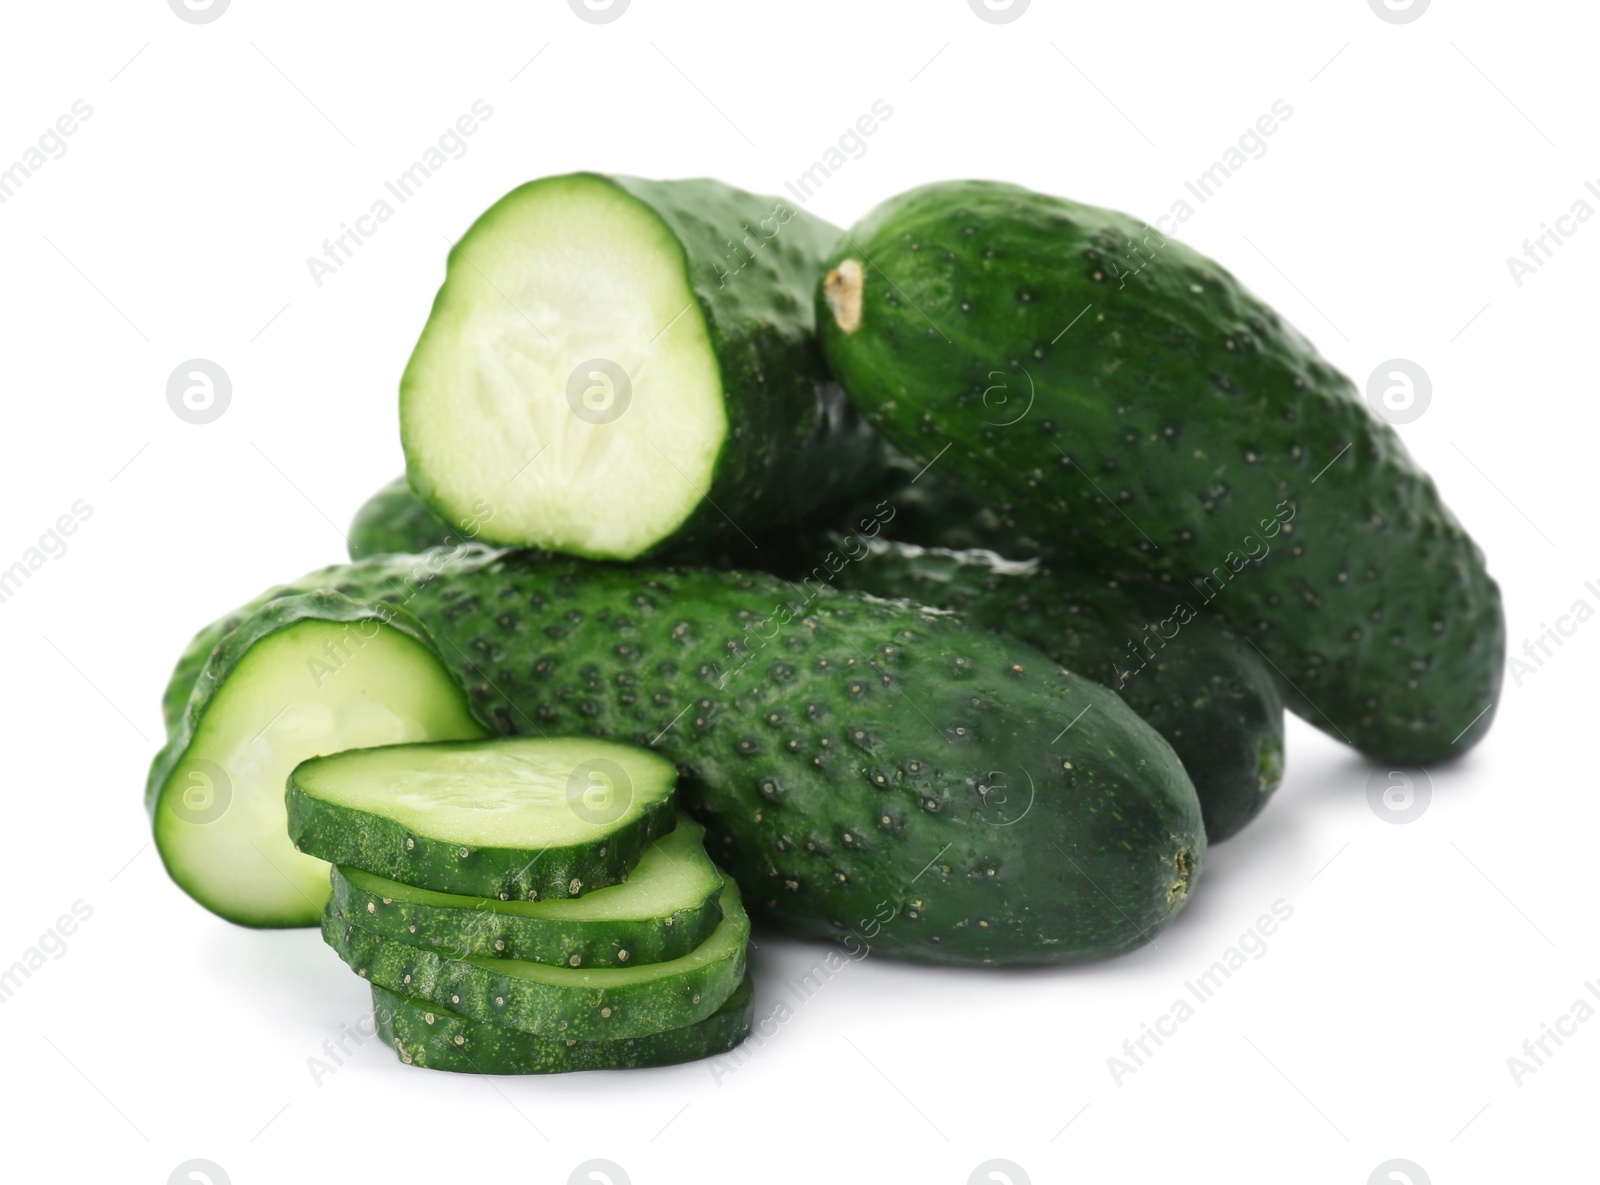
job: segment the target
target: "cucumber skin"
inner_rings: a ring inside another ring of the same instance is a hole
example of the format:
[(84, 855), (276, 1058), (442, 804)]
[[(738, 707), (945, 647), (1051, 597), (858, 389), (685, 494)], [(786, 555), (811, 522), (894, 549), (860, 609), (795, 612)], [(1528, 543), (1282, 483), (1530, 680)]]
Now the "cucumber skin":
[(731, 996), (745, 976), (749, 924), (732, 884), (724, 887), (723, 909), (727, 924), (743, 929), (743, 937), (729, 948), (728, 956), (671, 978), (612, 988), (584, 988), (544, 984), (382, 937), (361, 927), (358, 917), (338, 914), (330, 905), (323, 913), (323, 940), (360, 976), (381, 987), (447, 1008), (468, 1019), (528, 1033), (586, 1040), (606, 1040), (639, 1037), (698, 1023), (715, 1013)]
[[(397, 820), (318, 799), (304, 786), (315, 765), (339, 758), (334, 754), (305, 760), (289, 774), (286, 798), (289, 836), (297, 849), (335, 865), (348, 865), (410, 885), (435, 891), (503, 900), (540, 900), (581, 896), (583, 892), (620, 884), (656, 839), (672, 830), (677, 815), (671, 793), (646, 806), (635, 821), (604, 834), (603, 841), (535, 851), (489, 846), (473, 848), (413, 833)], [(477, 746), (483, 741), (426, 743), (429, 748)]]
[[(896, 512), (882, 528), (900, 543), (876, 538), (864, 543), (834, 531), (802, 530), (788, 541), (772, 541), (750, 561), (772, 565), (774, 573), (796, 580), (812, 579), (887, 597), (900, 597), (961, 612), (983, 625), (1041, 649), (1054, 661), (1111, 688), (1173, 745), (1196, 788), (1210, 844), (1229, 838), (1258, 814), (1281, 782), (1284, 766), (1283, 696), (1267, 662), (1217, 614), (1203, 614), (1181, 627), (1175, 646), (1151, 641), (1160, 654), (1141, 667), (1129, 644), (1173, 613), (1172, 597), (1158, 588), (1134, 591), (1039, 560), (1037, 572), (1013, 575), (1003, 559), (1036, 558), (1042, 549), (1028, 537), (1006, 529), (995, 515), (932, 473), (905, 485), (921, 466), (893, 455), (883, 484)], [(373, 495), (358, 514), (349, 536), (351, 558), (419, 551), (461, 539), (415, 498), (403, 476)], [(876, 534), (865, 505), (839, 519), (862, 521)], [(913, 557), (914, 545), (964, 554)], [(726, 567), (729, 556), (705, 562)]]
[[(824, 352), (851, 397), (894, 442), (925, 462), (952, 441), (945, 465), (1050, 547), (1124, 583), (1156, 578), (1197, 609), (1211, 598), (1275, 664), (1292, 708), (1308, 720), (1377, 759), (1421, 764), (1460, 754), (1486, 734), (1501, 685), (1505, 637), (1499, 593), (1474, 546), (1389, 426), (1369, 414), (1349, 381), (1223, 269), (1178, 242), (1150, 243), (1153, 231), (1127, 216), (997, 183), (951, 181), (890, 198), (850, 231), (830, 266), (850, 256), (868, 260), (859, 328), (846, 334), (818, 295)], [(1035, 396), (1025, 417), (985, 396), (999, 381)]]
[[(824, 258), (841, 230), (782, 199), (755, 195), (711, 179), (656, 181), (630, 177), (572, 174), (618, 188), (649, 208), (670, 230), (682, 248), (687, 280), (708, 328), (721, 379), (728, 426), (704, 500), (674, 532), (634, 555), (596, 556), (600, 559), (629, 559), (722, 545), (745, 546), (745, 535), (791, 522), (828, 503), (853, 501), (873, 488), (881, 460), (881, 438), (863, 421), (830, 374), (818, 347), (812, 292)], [(791, 215), (744, 268), (723, 279), (731, 243), (745, 227), (776, 221), (776, 209)], [(481, 284), (480, 260), (468, 261), (474, 233), (471, 227), (450, 251), (449, 266)], [(425, 474), (412, 465), (409, 476), (418, 496), (448, 521), (453, 518), (434, 495)], [(483, 543), (525, 545), (529, 540), (504, 536), (492, 515), (482, 522), (477, 537)], [(533, 187), (562, 182), (570, 178), (552, 176), (517, 187), (479, 217), (480, 223)], [(401, 383), (402, 439), (406, 417), (409, 368)], [(435, 301), (435, 311), (445, 308), (449, 280)], [(733, 524), (723, 510), (736, 515), (742, 527)]]
[(863, 549), (837, 537), (830, 555), (849, 558), (832, 577), (836, 586), (889, 597), (901, 597), (957, 611), (971, 621), (1039, 648), (1054, 661), (1109, 687), (1173, 746), (1196, 788), (1209, 844), (1236, 833), (1258, 814), (1280, 782), (1284, 765), (1283, 701), (1267, 667), (1215, 617), (1206, 615), (1176, 626), (1170, 644), (1162, 642), (1157, 626), (1176, 622), (1169, 613), (1110, 584), (1067, 575), (1043, 563), (1016, 564), (985, 550), (951, 551), (876, 539)]
[(669, 1066), (714, 1056), (735, 1049), (750, 1032), (754, 1011), (753, 986), (748, 974), (722, 1008), (705, 1019), (690, 1026), (637, 1037), (595, 1041), (542, 1037), (472, 1020), (372, 984), (374, 1015), (379, 1035), (405, 1064), (433, 1070), (473, 1074), (540, 1074)]
[(435, 547), (458, 545), (468, 541), (463, 532), (454, 530), (415, 495), (407, 478), (403, 475), (384, 486), (360, 507), (353, 519), (348, 534), (349, 559), (360, 560), (383, 554), (411, 554)]
[(469, 910), (378, 896), (351, 881), (337, 865), (332, 869), (332, 908), (342, 916), (358, 917), (363, 927), (380, 936), (432, 950), (452, 958), (483, 956), (588, 968), (623, 967), (663, 962), (686, 955), (709, 936), (722, 916), (716, 905), (721, 883), (698, 905), (674, 911), (658, 919), (583, 921), (534, 917), (497, 910), (497, 900), (484, 899), (481, 908)]
[[(715, 685), (757, 624), (796, 597), (795, 586), (762, 574), (630, 568), (466, 546), (325, 569), (264, 596), (323, 586), (391, 601), (424, 622), (483, 722), (497, 733), (581, 733), (654, 747), (680, 765), (680, 799), (707, 828), (707, 849), (743, 888), (747, 907), (780, 928), (811, 938), (842, 942), (892, 908), (877, 949), (889, 958), (969, 965), (1060, 963), (1107, 957), (1141, 946), (1180, 909), (1202, 867), (1205, 838), (1195, 791), (1170, 747), (1111, 692), (1056, 667), (1036, 651), (940, 612), (825, 590), (725, 696)], [(1027, 778), (1036, 786), (1025, 828), (977, 791), (1005, 769), (1017, 784), (1005, 793), (1014, 815)], [(226, 630), (225, 618), (197, 635), (174, 680)]]

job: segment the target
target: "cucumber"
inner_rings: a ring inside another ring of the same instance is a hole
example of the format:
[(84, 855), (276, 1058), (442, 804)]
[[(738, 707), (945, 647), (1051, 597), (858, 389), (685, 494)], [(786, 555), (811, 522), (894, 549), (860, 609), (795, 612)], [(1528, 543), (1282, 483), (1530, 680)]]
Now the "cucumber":
[(304, 761), (288, 775), (288, 833), (298, 851), (437, 892), (512, 900), (578, 897), (586, 890), (619, 884), (653, 841), (673, 826), (675, 767), (656, 753), (590, 738), (538, 737), (361, 748)]
[[(680, 799), (706, 825), (712, 857), (738, 881), (751, 908), (792, 933), (839, 942), (870, 926), (879, 952), (906, 959), (965, 964), (1066, 962), (1110, 956), (1143, 944), (1179, 911), (1200, 871), (1205, 841), (1195, 792), (1170, 746), (1110, 691), (1059, 668), (1036, 650), (935, 610), (822, 588), (803, 606), (793, 584), (755, 573), (632, 568), (466, 546), (324, 569), (298, 583), (393, 601), (423, 622), (485, 723), (500, 733), (579, 733), (652, 747), (681, 767)], [(227, 619), (202, 632), (190, 651), (212, 644)]]
[(975, 623), (1034, 645), (1056, 662), (1108, 686), (1171, 744), (1195, 785), (1209, 844), (1231, 837), (1259, 813), (1281, 781), (1284, 765), (1283, 704), (1269, 667), (1213, 613), (1191, 617), (1115, 584), (1069, 574), (1040, 560), (1008, 561), (987, 550), (957, 551), (875, 539), (864, 544), (835, 535), (831, 553), (824, 547), (813, 554), (853, 557), (832, 576), (837, 587), (905, 598), (958, 611)]
[(574, 969), (509, 959), (476, 956), (458, 960), (373, 933), (360, 926), (360, 915), (339, 914), (330, 902), (322, 923), (323, 938), (356, 973), (383, 988), (447, 1008), (465, 1018), (530, 1033), (584, 1040), (638, 1037), (694, 1024), (708, 1018), (726, 1003), (744, 977), (749, 924), (736, 887), (729, 881), (719, 895), (720, 922), (708, 939), (684, 957), (660, 963), (624, 968)]
[(754, 1009), (753, 983), (747, 975), (720, 1009), (703, 1020), (684, 1027), (630, 1038), (594, 1040), (540, 1036), (468, 1019), (421, 1001), (372, 985), (375, 1021), (380, 1038), (393, 1047), (403, 1063), (429, 1069), (474, 1074), (539, 1074), (668, 1066), (710, 1057), (733, 1049), (749, 1035)]
[(708, 937), (721, 917), (716, 905), (723, 879), (702, 847), (703, 829), (692, 820), (680, 817), (675, 828), (648, 849), (622, 885), (594, 891), (574, 900), (512, 901), (447, 894), (417, 888), (349, 867), (335, 867), (332, 876), (332, 906), (339, 914), (357, 917), (365, 928), (382, 937), (421, 946), (454, 958), (478, 955), (577, 967), (619, 967), (661, 962), (685, 955)]
[(1217, 264), (1127, 216), (1000, 183), (935, 183), (888, 200), (853, 228), (834, 255), (818, 292), (823, 348), (836, 376), (874, 425), (925, 464), (949, 447), (940, 464), (1054, 550), (1110, 580), (1163, 582), (1172, 601), (1225, 613), (1273, 665), (1295, 712), (1379, 760), (1420, 764), (1462, 753), (1487, 733), (1503, 676), (1504, 628), (1499, 592), (1478, 551), (1389, 426), (1369, 413), (1350, 381)]
[(295, 851), (286, 832), (284, 785), (289, 772), (304, 758), (356, 745), (484, 736), (487, 730), (473, 718), (466, 698), (413, 618), (387, 605), (357, 602), (334, 593), (307, 593), (269, 602), (248, 616), (193, 668), (186, 711), (151, 768), (146, 790), (157, 849), (172, 879), (200, 904), (228, 920), (254, 927), (315, 926), (329, 892), (328, 864)]
[(359, 508), (348, 531), (349, 558), (357, 560), (384, 554), (410, 554), (438, 546), (457, 545), (468, 541), (478, 530), (477, 520), (468, 520), (462, 529), (455, 529), (438, 517), (412, 491), (408, 479), (402, 475), (384, 486)]
[(581, 173), (533, 181), (513, 190), (480, 217), (451, 251), (446, 277), (401, 382), (401, 432), (411, 481), (421, 498), (448, 524), (474, 523), (482, 541), (522, 545), (599, 558), (630, 559), (665, 548), (725, 539), (791, 520), (873, 476), (879, 445), (829, 377), (816, 344), (811, 291), (837, 229), (780, 199), (758, 197), (710, 180), (663, 182)]

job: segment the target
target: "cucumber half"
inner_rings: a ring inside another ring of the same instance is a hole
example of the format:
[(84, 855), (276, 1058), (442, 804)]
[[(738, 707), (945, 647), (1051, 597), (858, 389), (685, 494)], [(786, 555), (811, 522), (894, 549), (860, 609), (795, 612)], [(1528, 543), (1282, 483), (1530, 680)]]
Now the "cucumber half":
[(258, 610), (216, 646), (194, 687), (184, 717), (152, 766), (148, 791), (156, 846), (170, 875), (193, 899), (224, 918), (253, 927), (315, 926), (329, 893), (329, 865), (295, 850), (286, 831), (284, 785), (289, 772), (306, 757), (365, 744), (483, 736), (485, 729), (472, 717), (466, 698), (414, 623), (388, 605), (362, 603), (334, 593), (314, 593), (282, 599)]
[(686, 956), (657, 964), (625, 968), (577, 969), (478, 956), (457, 960), (376, 934), (329, 906), (323, 917), (323, 938), (357, 974), (384, 988), (444, 1007), (469, 1019), (525, 1032), (576, 1039), (615, 1039), (642, 1036), (695, 1023), (715, 1013), (733, 993), (744, 975), (749, 922), (731, 878), (719, 895), (720, 922), (709, 938)]
[(674, 830), (655, 842), (643, 855), (625, 883), (575, 898), (528, 902), (461, 896), (416, 888), (349, 867), (334, 868), (332, 908), (380, 936), (432, 950), (454, 958), (482, 955), (573, 967), (623, 967), (662, 962), (688, 954), (711, 934), (722, 917), (717, 906), (723, 877), (703, 850), (703, 827), (681, 816)]
[(339, 865), (348, 865), (416, 887), (505, 901), (571, 897), (622, 882), (652, 842), (673, 827), (676, 767), (662, 756), (636, 747), (584, 737), (535, 737), (358, 749), (304, 762), (288, 778), (288, 834), (300, 850)]
[(667, 182), (577, 173), (530, 182), (509, 193), (482, 215), (451, 251), (445, 280), (401, 381), (401, 438), (415, 491), (451, 529), (487, 542), (537, 547), (602, 559), (631, 559), (671, 542), (738, 538), (769, 523), (790, 522), (872, 472), (880, 443), (848, 405), (821, 362), (810, 289), (839, 230), (779, 199), (763, 198), (708, 180)]
[(379, 1034), (405, 1064), (443, 1071), (485, 1074), (538, 1074), (667, 1066), (714, 1056), (732, 1050), (749, 1034), (754, 1010), (754, 990), (747, 975), (722, 1007), (704, 1020), (679, 1028), (631, 1038), (596, 1040), (539, 1036), (467, 1019), (437, 1007), (372, 985), (374, 1013)]

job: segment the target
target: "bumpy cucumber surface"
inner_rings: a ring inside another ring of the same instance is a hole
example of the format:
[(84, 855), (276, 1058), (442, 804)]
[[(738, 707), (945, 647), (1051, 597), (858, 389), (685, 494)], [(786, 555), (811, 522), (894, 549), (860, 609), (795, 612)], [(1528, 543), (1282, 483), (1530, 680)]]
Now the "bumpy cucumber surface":
[(924, 463), (951, 445), (941, 462), (1049, 545), (1114, 580), (1161, 579), (1194, 612), (1209, 605), (1231, 618), (1273, 663), (1297, 714), (1383, 761), (1429, 762), (1464, 752), (1489, 728), (1502, 676), (1504, 629), (1499, 594), (1478, 551), (1389, 426), (1369, 413), (1349, 381), (1220, 266), (1124, 215), (998, 183), (951, 181), (914, 190), (882, 204), (847, 234), (818, 295), (824, 349), (836, 375), (871, 420)]
[(348, 531), (348, 553), (353, 561), (386, 554), (409, 554), (440, 546), (448, 546), (469, 542), (477, 530), (476, 520), (468, 520), (465, 531), (451, 527), (415, 495), (407, 478), (402, 475), (381, 488), (358, 509)]
[(289, 838), (305, 853), (423, 888), (507, 901), (570, 897), (620, 883), (651, 843), (673, 825), (674, 765), (656, 753), (592, 738), (534, 737), (360, 748), (308, 760), (289, 773), (287, 798)]
[(734, 884), (726, 882), (718, 900), (722, 920), (707, 940), (684, 957), (660, 963), (627, 968), (576, 969), (498, 958), (454, 959), (364, 930), (358, 916), (339, 915), (330, 901), (322, 926), (323, 938), (357, 974), (382, 987), (445, 1007), (466, 1018), (531, 1033), (591, 1040), (637, 1037), (694, 1024), (718, 1011), (743, 980), (750, 924)]
[(290, 596), (259, 607), (192, 666), (187, 710), (150, 770), (146, 793), (157, 848), (172, 879), (204, 907), (239, 924), (263, 927), (315, 926), (329, 891), (328, 864), (294, 850), (285, 828), (284, 779), (302, 759), (349, 746), (484, 735), (464, 696), (416, 622), (386, 604), (359, 603), (332, 592)]
[(817, 346), (811, 292), (822, 261), (839, 230), (780, 199), (758, 197), (714, 181), (653, 181), (584, 173), (536, 180), (509, 193), (480, 217), (451, 251), (446, 278), (401, 383), (401, 428), (412, 483), (423, 500), (455, 530), (470, 522), (482, 540), (619, 560), (708, 539), (737, 538), (766, 524), (790, 522), (871, 476), (878, 439), (858, 418), (826, 371)]
[(349, 867), (335, 867), (332, 874), (332, 909), (357, 919), (378, 936), (430, 949), (454, 958), (480, 955), (575, 967), (622, 967), (667, 961), (687, 954), (707, 938), (721, 919), (717, 903), (723, 878), (703, 850), (701, 825), (686, 817), (646, 851), (624, 884), (572, 898), (532, 902), (469, 897), (420, 889)]
[(820, 571), (838, 586), (957, 610), (972, 621), (1038, 647), (1053, 660), (1112, 689), (1173, 746), (1195, 785), (1210, 843), (1233, 835), (1258, 813), (1281, 781), (1284, 763), (1282, 700), (1267, 665), (1215, 615), (1189, 616), (1103, 580), (1075, 576), (1040, 560), (1008, 561), (987, 550), (952, 551), (878, 539), (867, 542), (837, 536)]
[(754, 1011), (754, 990), (748, 975), (720, 1009), (703, 1020), (681, 1028), (629, 1038), (594, 1040), (540, 1036), (468, 1019), (434, 1005), (372, 985), (376, 1030), (405, 1064), (442, 1071), (482, 1074), (539, 1074), (668, 1066), (710, 1057), (733, 1049), (748, 1036)]
[[(880, 932), (873, 949), (892, 957), (969, 964), (1062, 962), (1105, 957), (1139, 946), (1177, 914), (1199, 872), (1205, 840), (1195, 792), (1172, 748), (1112, 692), (1058, 667), (1036, 650), (939, 611), (823, 588), (812, 594), (774, 577), (740, 572), (630, 568), (466, 547), (325, 569), (298, 583), (391, 600), (423, 621), (485, 722), (501, 733), (579, 733), (654, 747), (681, 767), (680, 797), (707, 828), (711, 856), (738, 880), (752, 909), (796, 933), (841, 941), (865, 924)], [(195, 640), (204, 647), (226, 620)]]

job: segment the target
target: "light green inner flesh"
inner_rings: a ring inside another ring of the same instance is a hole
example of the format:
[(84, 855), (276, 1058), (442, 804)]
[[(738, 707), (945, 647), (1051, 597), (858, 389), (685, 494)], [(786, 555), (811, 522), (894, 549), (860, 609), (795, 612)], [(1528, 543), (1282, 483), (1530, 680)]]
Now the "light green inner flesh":
[(677, 769), (663, 757), (636, 747), (588, 738), (535, 738), (493, 739), (469, 744), (408, 746), (347, 752), (306, 766), (294, 776), (298, 787), (320, 801), (391, 819), (416, 836), (469, 847), (498, 847), (533, 851), (603, 842), (605, 836), (637, 820), (650, 806), (672, 796)]
[(721, 875), (702, 847), (703, 827), (687, 818), (680, 818), (675, 829), (647, 849), (625, 883), (591, 892), (580, 897), (532, 901), (507, 901), (444, 893), (412, 887), (353, 868), (341, 867), (340, 874), (373, 899), (468, 911), (489, 911), (501, 914), (578, 923), (658, 919), (704, 905), (722, 883)]
[[(155, 814), (162, 853), (175, 879), (206, 906), (234, 920), (265, 925), (316, 925), (329, 892), (328, 864), (295, 851), (287, 835), (285, 791), (289, 771), (306, 758), (355, 747), (425, 740), (475, 738), (486, 732), (471, 716), (464, 695), (426, 647), (396, 630), (370, 622), (303, 621), (260, 640), (243, 656), (207, 708), (193, 741), (164, 786)], [(217, 794), (214, 775), (201, 761), (220, 767), (226, 780), (227, 808), (208, 822), (199, 822), (208, 794)]]
[(729, 958), (748, 941), (749, 924), (733, 881), (729, 878), (725, 882), (717, 903), (723, 915), (722, 920), (706, 941), (689, 954), (665, 962), (628, 968), (575, 969), (485, 956), (471, 956), (463, 961), (495, 973), (569, 989), (606, 990), (671, 979)]
[[(610, 183), (589, 175), (534, 182), (505, 197), (478, 220), (453, 252), (445, 283), (402, 381), (402, 434), (409, 466), (441, 516), (458, 528), (470, 523), (484, 541), (529, 545), (603, 558), (632, 558), (676, 529), (702, 501), (728, 428), (718, 365), (699, 303), (687, 281), (682, 247), (657, 214)], [(598, 359), (614, 363), (626, 378), (626, 396), (615, 373), (582, 364)], [(575, 382), (581, 413), (568, 399)]]

